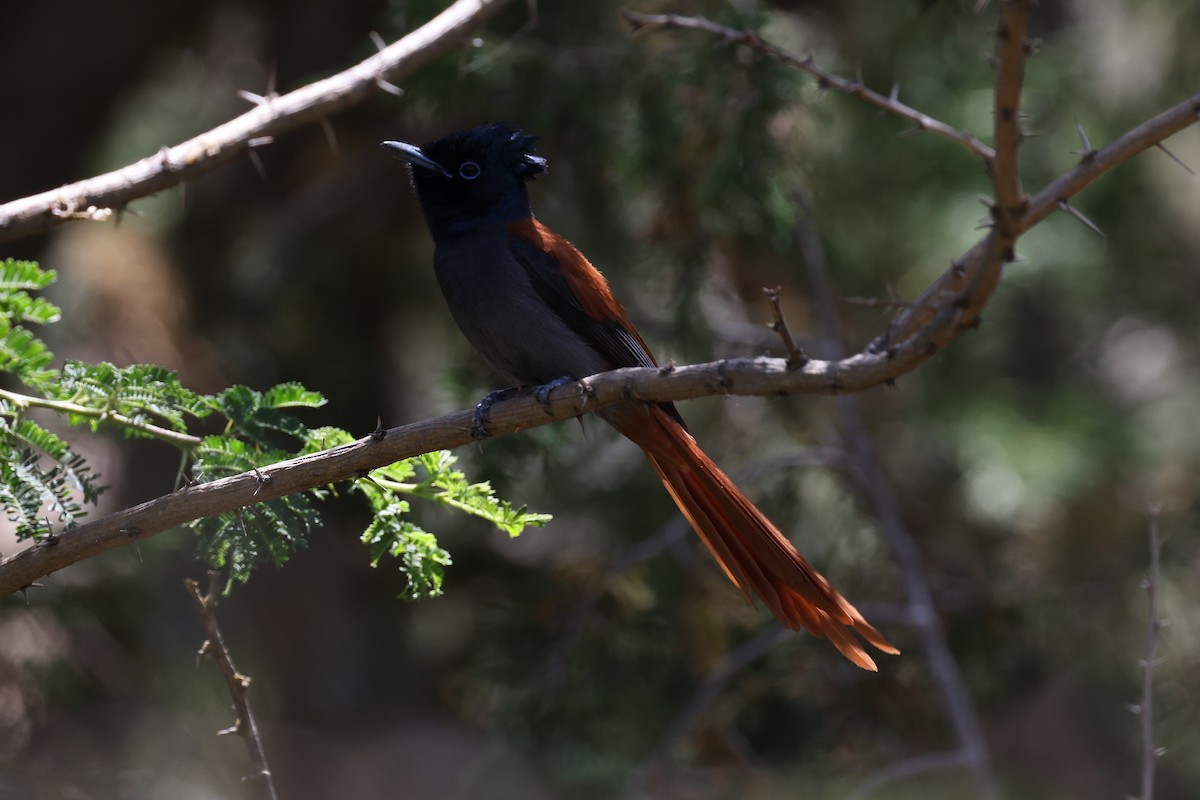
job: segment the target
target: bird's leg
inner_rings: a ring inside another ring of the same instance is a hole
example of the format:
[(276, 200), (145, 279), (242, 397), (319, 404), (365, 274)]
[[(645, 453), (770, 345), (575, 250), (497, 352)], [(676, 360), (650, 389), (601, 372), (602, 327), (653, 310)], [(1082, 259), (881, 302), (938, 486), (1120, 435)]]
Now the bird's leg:
[(549, 416), (551, 413), (549, 406), (549, 395), (553, 390), (573, 382), (576, 379), (569, 375), (565, 375), (539, 386), (535, 390), (535, 397)]
[(486, 428), (487, 416), (492, 406), (497, 402), (509, 399), (520, 394), (532, 392), (547, 414), (551, 413), (549, 407), (549, 394), (555, 389), (575, 381), (573, 377), (565, 375), (545, 384), (535, 387), (524, 386), (512, 387), (492, 391), (480, 400), (476, 405), (472, 423), (472, 437), (479, 440), (489, 438), (491, 434)]
[(475, 408), (472, 424), (472, 437), (478, 440), (486, 439), (491, 435), (486, 426), (486, 418), (491, 408), (496, 402), (513, 397), (528, 389), (524, 387), (509, 387), (490, 392), (479, 401)]

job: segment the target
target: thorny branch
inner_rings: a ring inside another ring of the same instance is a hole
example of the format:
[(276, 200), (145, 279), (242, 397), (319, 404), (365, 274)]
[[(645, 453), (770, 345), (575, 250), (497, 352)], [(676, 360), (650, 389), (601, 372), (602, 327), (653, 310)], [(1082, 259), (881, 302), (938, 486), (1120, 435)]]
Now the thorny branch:
[(980, 158), (989, 167), (996, 153), (968, 131), (959, 130), (898, 101), (896, 89), (887, 97), (866, 87), (860, 79), (851, 80), (837, 75), (817, 66), (812, 56), (799, 57), (765, 40), (755, 31), (730, 28), (702, 17), (673, 14), (647, 14), (624, 10), (621, 17), (638, 33), (658, 28), (675, 28), (705, 31), (721, 37), (723, 42), (742, 44), (816, 77), (819, 86), (857, 97), (870, 104), (914, 123), (918, 129), (927, 131), (959, 143)]
[(459, 0), (428, 23), (360, 63), (337, 74), (278, 97), (272, 90), (264, 97), (244, 94), (257, 105), (237, 118), (173, 147), (163, 147), (159, 152), (113, 172), (0, 205), (0, 243), (44, 232), (71, 219), (104, 220), (123, 210), (130, 201), (173, 187), (244, 154), (253, 155), (253, 148), (270, 142), (277, 136), (308, 124), (326, 121), (329, 116), (366, 100), (379, 90), (388, 91), (392, 81), (403, 78), (463, 40), (468, 33), (512, 0)]
[(996, 157), (991, 167), (991, 175), (996, 196), (993, 217), (1001, 238), (1014, 242), (1017, 234), (1012, 224), (1024, 214), (1026, 201), (1021, 188), (1018, 152), (1022, 137), (1020, 126), (1020, 103), (1026, 55), (1032, 52), (1033, 47), (1026, 39), (1030, 0), (1008, 0), (1002, 6), (1001, 19), (997, 32), (998, 42), (997, 77), (994, 95), (994, 135)]
[[(490, 412), (489, 431), (498, 436), (590, 412), (621, 400), (676, 401), (723, 394), (770, 395), (785, 393), (842, 394), (892, 382), (921, 365), (976, 323), (1007, 261), (1013, 257), (1011, 236), (1021, 235), (1106, 171), (1197, 121), (1199, 94), (1129, 131), (1035, 195), (1006, 235), (994, 229), (959, 258), (892, 322), (890, 328), (860, 353), (831, 361), (813, 359), (793, 370), (782, 359), (735, 359), (665, 370), (627, 369), (593, 376), (552, 391), (545, 409), (532, 395), (495, 403)], [(472, 443), (472, 410), (402, 426), (339, 448), (283, 462), (260, 470), (268, 485), (252, 472), (186, 488), (74, 528), (0, 560), (0, 596), (19, 591), (47, 574), (100, 553), (197, 519), (348, 479), (387, 464), (436, 449), (453, 448)], [(639, 22), (634, 25), (690, 27), (725, 35), (729, 30), (701, 18), (655, 17)], [(840, 79), (829, 84), (907, 118), (915, 112), (887, 98), (854, 89)], [(392, 47), (403, 44), (458, 8), (493, 9), (505, 0), (462, 0), (437, 19)], [(997, 155), (938, 125), (928, 128), (965, 144), (988, 162)], [(811, 72), (813, 66), (772, 46), (768, 52)], [(756, 35), (735, 31), (748, 44), (765, 43)], [(1012, 69), (1001, 58), (998, 86)]]
[(254, 770), (253, 778), (264, 782), (266, 796), (271, 800), (277, 800), (277, 794), (254, 717), (249, 704), (248, 695), (251, 679), (237, 670), (225, 645), (216, 617), (220, 580), (218, 573), (210, 571), (208, 592), (202, 594), (197, 581), (190, 578), (184, 580), (185, 588), (192, 597), (205, 631), (206, 638), (197, 655), (214, 661), (222, 673), (231, 697), (235, 712), (234, 726), (218, 732), (222, 734), (236, 733), (242, 737), (246, 745)]

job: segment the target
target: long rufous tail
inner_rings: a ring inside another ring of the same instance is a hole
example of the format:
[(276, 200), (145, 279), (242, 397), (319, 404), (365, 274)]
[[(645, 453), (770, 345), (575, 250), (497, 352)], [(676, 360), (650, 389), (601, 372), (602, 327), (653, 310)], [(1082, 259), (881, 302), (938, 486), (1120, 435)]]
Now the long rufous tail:
[(882, 652), (895, 654), (899, 652), (818, 572), (707, 456), (681, 424), (659, 406), (630, 403), (603, 410), (599, 414), (642, 448), (678, 506), (728, 576), (749, 598), (752, 591), (781, 623), (794, 631), (803, 628), (819, 638), (828, 638), (844, 656), (863, 669), (876, 671), (876, 664), (851, 630)]

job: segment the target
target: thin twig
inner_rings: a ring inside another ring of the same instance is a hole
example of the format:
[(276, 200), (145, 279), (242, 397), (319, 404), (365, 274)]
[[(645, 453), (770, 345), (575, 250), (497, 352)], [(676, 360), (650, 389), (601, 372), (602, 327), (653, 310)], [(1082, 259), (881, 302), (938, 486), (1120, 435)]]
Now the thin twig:
[(18, 408), (41, 408), (71, 415), (84, 417), (114, 424), (142, 432), (186, 450), (194, 449), (203, 442), (202, 438), (142, 421), (111, 411), (83, 406), (74, 403), (27, 395), (0, 389), (0, 398), (8, 401)]
[[(845, 449), (854, 466), (854, 471), (872, 506), (883, 537), (901, 571), (911, 622), (916, 629), (958, 741), (959, 762), (969, 766), (983, 798), (999, 797), (985, 740), (967, 688), (946, 641), (916, 541), (905, 525), (899, 500), (876, 455), (874, 443), (853, 397), (839, 397), (837, 403)], [(834, 357), (841, 353), (835, 295), (829, 276), (829, 267), (813, 220), (811, 201), (803, 192), (793, 195), (801, 210), (796, 228), (797, 245), (809, 275), (823, 339)], [(896, 779), (912, 772), (896, 768), (888, 772)], [(868, 781), (872, 790), (882, 783), (878, 774)]]
[(787, 361), (788, 369), (797, 369), (804, 366), (808, 358), (796, 342), (786, 322), (781, 305), (782, 286), (772, 289), (764, 287), (763, 292), (772, 311), (773, 320), (769, 327), (780, 336), (789, 355)]
[(889, 95), (882, 95), (866, 87), (861, 80), (846, 79), (817, 66), (811, 56), (801, 58), (761, 38), (757, 32), (750, 30), (740, 30), (721, 25), (703, 17), (672, 14), (647, 14), (623, 10), (620, 16), (638, 32), (656, 28), (669, 28), (699, 30), (718, 35), (724, 42), (744, 44), (752, 49), (808, 73), (817, 79), (819, 86), (857, 97), (874, 106), (914, 123), (919, 130), (927, 131), (959, 143), (989, 166), (995, 155), (994, 151), (969, 132), (957, 129), (898, 101), (898, 88), (894, 87)]
[(251, 142), (278, 135), (324, 119), (370, 98), (388, 82), (406, 76), (459, 43), (467, 34), (512, 0), (459, 0), (434, 19), (373, 56), (337, 74), (281, 96), (261, 97), (253, 110), (174, 147), (163, 147), (159, 152), (116, 171), (0, 205), (0, 243), (40, 233), (71, 219), (106, 219), (129, 202), (179, 184), (250, 151)]
[(248, 697), (251, 679), (237, 670), (227, 649), (216, 618), (216, 609), (219, 595), (220, 579), (218, 573), (210, 571), (208, 592), (202, 595), (197, 581), (190, 578), (184, 580), (185, 588), (192, 597), (205, 631), (206, 638), (197, 655), (211, 659), (219, 668), (225, 680), (235, 711), (234, 725), (218, 733), (221, 735), (236, 733), (244, 739), (254, 771), (253, 778), (263, 780), (266, 796), (270, 800), (277, 800), (277, 794)]
[(1149, 516), (1150, 567), (1148, 578), (1142, 582), (1148, 596), (1147, 622), (1143, 655), (1140, 664), (1142, 672), (1142, 688), (1140, 704), (1134, 708), (1139, 717), (1142, 746), (1141, 785), (1139, 800), (1153, 800), (1156, 764), (1159, 758), (1165, 753), (1165, 749), (1155, 745), (1153, 741), (1153, 683), (1154, 671), (1157, 661), (1157, 637), (1166, 622), (1159, 616), (1158, 589), (1160, 584), (1162, 539), (1158, 527), (1158, 509), (1152, 509)]

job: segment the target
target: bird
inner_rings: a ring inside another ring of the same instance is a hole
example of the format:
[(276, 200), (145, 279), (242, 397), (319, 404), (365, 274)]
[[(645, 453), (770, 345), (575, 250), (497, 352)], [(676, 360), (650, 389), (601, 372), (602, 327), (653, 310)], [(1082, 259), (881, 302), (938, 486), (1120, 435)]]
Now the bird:
[[(527, 184), (548, 171), (547, 160), (534, 152), (538, 138), (508, 123), (492, 123), (453, 133), (423, 145), (388, 140), (380, 145), (405, 164), (434, 246), (434, 271), (451, 315), (468, 342), (515, 387), (486, 396), (476, 409), (476, 427), (482, 432), (488, 406), (500, 395), (538, 386), (543, 403), (548, 388), (617, 368), (657, 366), (657, 362), (602, 274), (570, 241), (547, 227), (532, 212)], [(863, 641), (883, 653), (900, 652), (848, 602), (700, 448), (673, 403), (625, 400), (593, 412), (642, 449), (675, 503), (731, 581), (752, 602), (755, 595), (784, 626), (828, 639), (847, 659), (865, 670), (878, 670)]]

